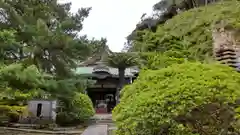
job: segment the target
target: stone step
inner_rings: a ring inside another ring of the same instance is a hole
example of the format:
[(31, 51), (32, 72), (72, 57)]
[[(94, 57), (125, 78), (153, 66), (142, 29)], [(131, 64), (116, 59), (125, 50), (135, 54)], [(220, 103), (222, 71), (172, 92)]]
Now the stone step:
[(97, 125), (92, 125), (87, 128), (82, 134), (83, 135), (108, 135), (108, 126), (106, 125), (95, 124)]
[(101, 120), (92, 120), (95, 121), (106, 121), (113, 122), (113, 120), (107, 119), (103, 119)]
[(112, 123), (97, 123), (99, 122), (95, 123), (95, 124), (106, 125), (110, 126), (114, 126), (114, 124)]
[(106, 121), (100, 120), (102, 121), (95, 121), (94, 123), (107, 124), (114, 124), (113, 121)]
[(91, 120), (112, 120), (112, 118), (91, 118)]
[(98, 122), (104, 122), (102, 123), (106, 122), (109, 123), (113, 123), (113, 120), (111, 119), (91, 119), (91, 121)]
[(88, 125), (97, 124), (101, 124), (110, 125), (114, 124), (112, 120), (92, 120), (88, 122)]

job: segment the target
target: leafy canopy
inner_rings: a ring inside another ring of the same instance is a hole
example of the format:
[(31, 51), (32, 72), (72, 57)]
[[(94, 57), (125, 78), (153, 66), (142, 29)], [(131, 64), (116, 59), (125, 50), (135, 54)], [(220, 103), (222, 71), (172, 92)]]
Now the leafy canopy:
[(70, 12), (71, 3), (60, 4), (57, 0), (43, 0), (45, 1), (29, 0), (22, 1), (16, 0), (10, 1), (0, 1), (1, 15), (0, 28), (6, 31), (14, 31), (13, 35), (16, 42), (15, 44), (9, 43), (10, 45), (5, 48), (6, 52), (5, 57), (13, 62), (23, 62), (28, 65), (36, 65), (38, 69), (42, 70), (45, 72), (63, 77), (64, 76), (71, 76), (71, 69), (76, 67), (79, 62), (85, 59), (94, 52), (95, 53), (97, 49), (95, 48), (101, 48), (101, 45), (106, 45), (106, 39), (102, 39), (101, 41), (93, 39), (88, 41), (85, 36), (79, 37), (77, 33), (81, 30), (83, 26), (82, 23), (88, 15), (91, 8), (83, 8), (79, 9), (77, 13), (74, 14)]
[[(81, 119), (94, 114), (90, 111), (80, 112), (71, 106), (76, 98), (74, 99), (76, 93), (83, 93), (83, 91), (89, 84), (88, 79), (77, 76), (71, 70), (76, 67), (78, 62), (83, 60), (91, 54), (96, 52), (101, 46), (106, 44), (105, 38), (100, 41), (93, 39), (87, 40), (86, 36), (80, 38), (77, 34), (82, 28), (82, 23), (85, 17), (87, 17), (91, 8), (82, 8), (75, 14), (70, 13), (70, 3), (64, 4), (60, 4), (55, 0), (46, 0), (42, 1), (28, 0), (23, 1), (15, 0), (10, 1), (0, 1), (0, 27), (2, 31), (0, 33), (0, 76), (0, 104), (6, 107), (14, 108), (15, 105), (21, 107), (26, 105), (27, 101), (36, 98), (44, 99), (45, 98), (49, 99), (52, 98), (57, 99), (61, 104), (62, 109), (69, 114), (71, 113)], [(91, 104), (90, 99), (85, 95), (84, 99), (77, 103), (82, 103)], [(88, 109), (93, 110), (93, 106), (86, 106)]]
[(125, 53), (121, 52), (119, 53), (114, 53), (110, 55), (107, 59), (107, 64), (112, 67), (121, 69), (125, 69), (132, 66), (136, 66), (139, 62), (139, 60), (137, 54), (133, 53)]

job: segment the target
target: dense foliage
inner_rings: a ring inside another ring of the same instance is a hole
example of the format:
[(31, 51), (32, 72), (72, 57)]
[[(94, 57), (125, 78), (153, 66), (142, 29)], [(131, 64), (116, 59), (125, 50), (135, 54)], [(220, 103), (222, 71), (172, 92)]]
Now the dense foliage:
[[(223, 65), (213, 64), (212, 53), (212, 29), (218, 21), (223, 20), (235, 28), (239, 28), (239, 16), (240, 2), (236, 0), (227, 0), (205, 6), (188, 10), (188, 11), (176, 13), (172, 19), (166, 18), (161, 24), (157, 24), (156, 32), (150, 27), (136, 30), (134, 37), (128, 47), (128, 51), (139, 52), (140, 56), (144, 61), (143, 68), (145, 69), (134, 83), (125, 87), (121, 92), (121, 103), (114, 109), (113, 116), (118, 128), (117, 135), (157, 135), (161, 134), (176, 135), (202, 135), (235, 134), (239, 134), (239, 106), (238, 99), (240, 95), (238, 88), (240, 79), (238, 73), (231, 68)], [(195, 62), (200, 61), (206, 64)]]
[(70, 105), (68, 109), (62, 110), (57, 116), (57, 123), (61, 125), (70, 125), (74, 123), (79, 123), (84, 122), (84, 121), (89, 119), (90, 117), (94, 115), (95, 111), (93, 108), (93, 103), (92, 105), (91, 101), (87, 95), (80, 93), (76, 93), (76, 94), (73, 98), (72, 104)]
[(168, 51), (163, 53), (151, 52), (139, 53), (141, 60), (141, 64), (139, 65), (137, 65), (143, 69), (150, 69), (155, 70), (170, 66), (177, 63), (179, 64), (184, 62), (185, 61), (187, 60), (182, 57), (182, 52), (176, 51)]
[(182, 12), (189, 10), (193, 8), (204, 6), (220, 1), (218, 0), (162, 0), (153, 5), (153, 11), (152, 15), (149, 16), (145, 13), (142, 15), (141, 20), (136, 26), (136, 27), (131, 34), (127, 37), (128, 41), (124, 49), (129, 49), (129, 51), (135, 50), (132, 47), (132, 41), (137, 39), (137, 33), (138, 31), (149, 30), (153, 32), (156, 32), (158, 27), (158, 25), (164, 24), (166, 21), (181, 13)]
[[(17, 107), (21, 108), (25, 108), (27, 101), (35, 98), (42, 99), (57, 99), (61, 104), (61, 109), (68, 113), (66, 114), (74, 113), (79, 121), (84, 120), (93, 115), (93, 108), (90, 99), (85, 95), (81, 95), (88, 85), (91, 85), (91, 82), (85, 78), (75, 75), (73, 72), (78, 63), (84, 60), (91, 55), (100, 51), (106, 46), (106, 39), (97, 40), (95, 39), (87, 39), (87, 36), (78, 37), (78, 33), (82, 28), (82, 22), (88, 15), (91, 8), (80, 8), (76, 14), (70, 13), (71, 3), (60, 4), (55, 0), (47, 0), (43, 1), (27, 0), (23, 1), (15, 0), (10, 1), (0, 1), (0, 85), (0, 101), (1, 109), (6, 111), (2, 116), (15, 113), (14, 119), (20, 115), (22, 115), (21, 111), (15, 111)], [(80, 105), (85, 105), (87, 111), (77, 110), (73, 110), (72, 106), (75, 101)], [(81, 94), (76, 97), (76, 93)]]
[(137, 54), (133, 53), (124, 53), (120, 52), (122, 53), (113, 53), (110, 55), (109, 56), (107, 59), (107, 64), (111, 66), (112, 67), (116, 68), (125, 69), (129, 67), (134, 66), (138, 64), (138, 61)]
[(131, 85), (125, 87), (121, 93), (121, 102), (114, 110), (113, 117), (118, 127), (118, 135), (148, 135), (167, 134), (172, 135), (205, 134), (217, 135), (218, 134), (233, 131), (232, 125), (234, 122), (234, 106), (235, 102), (240, 95), (238, 88), (240, 80), (240, 78), (236, 71), (224, 65), (214, 64), (188, 63), (176, 64), (160, 70), (147, 70), (141, 73), (138, 79)]
[(5, 49), (7, 49), (4, 58), (12, 61), (13, 62), (23, 61), (30, 65), (34, 64), (40, 69), (52, 74), (55, 74), (59, 76), (64, 76), (69, 75), (69, 71), (76, 66), (79, 61), (83, 60), (91, 54), (96, 47), (100, 47), (106, 44), (106, 39), (103, 39), (100, 41), (93, 39), (89, 40), (84, 36), (79, 38), (78, 33), (82, 28), (82, 24), (83, 20), (87, 17), (91, 8), (83, 8), (79, 9), (77, 13), (73, 14), (70, 11), (71, 3), (60, 4), (55, 0), (50, 0), (40, 1), (30, 0), (22, 1), (14, 0), (12, 1), (0, 1), (1, 15), (0, 26), (1, 30), (13, 30), (14, 34), (15, 35), (11, 34), (11, 36), (15, 36), (16, 43), (12, 44)]
[[(89, 97), (80, 93), (89, 85), (89, 81), (84, 81), (82, 77), (76, 77), (69, 79), (62, 79), (60, 80), (39, 71), (34, 65), (32, 66), (25, 67), (21, 64), (13, 64), (6, 66), (2, 66), (0, 70), (0, 76), (1, 86), (0, 105), (2, 105), (2, 108), (9, 108), (3, 115), (15, 114), (15, 118), (22, 116), (28, 116), (23, 112), (28, 111), (20, 109), (23, 108), (27, 105), (27, 101), (34, 99), (56, 99), (62, 103), (60, 109), (67, 113), (67, 115), (75, 120), (79, 121), (83, 121), (87, 119), (93, 115), (93, 111), (83, 111), (86, 110), (93, 110), (93, 107)], [(15, 111), (18, 106), (21, 111)], [(75, 95), (77, 91), (79, 94)], [(74, 110), (75, 107), (79, 108)], [(77, 104), (74, 102), (78, 101)], [(72, 120), (68, 122), (73, 122)], [(71, 116), (74, 115), (75, 117)], [(12, 119), (9, 120), (12, 121)]]
[(165, 52), (170, 50), (176, 51), (180, 51), (183, 53), (182, 57), (192, 59), (202, 60), (212, 55), (212, 36), (211, 38), (212, 30), (212, 24), (222, 19), (229, 21), (234, 25), (238, 26), (240, 2), (235, 0), (229, 0), (231, 1), (220, 2), (206, 6), (189, 10), (181, 13), (175, 16), (171, 19), (167, 21), (164, 24), (158, 25), (158, 29), (155, 33), (151, 31), (147, 30), (137, 32), (137, 38), (132, 41), (133, 42), (132, 47), (134, 51), (139, 51), (143, 52), (148, 51), (152, 51)]
[(84, 120), (88, 120), (95, 112), (94, 108), (93, 110), (93, 106), (91, 102), (91, 101), (87, 95), (80, 93), (78, 94), (76, 94), (73, 99), (72, 107), (74, 110), (74, 111), (77, 115), (76, 114), (77, 119)]
[(26, 107), (27, 101), (36, 98), (41, 98), (45, 96), (43, 95), (47, 96), (47, 92), (41, 89), (40, 87), (44, 84), (44, 80), (42, 74), (37, 70), (35, 66), (30, 66), (25, 68), (20, 64), (13, 64), (9, 65), (2, 65), (0, 68), (0, 84), (1, 82), (0, 91), (1, 95), (0, 96), (1, 116), (4, 120), (4, 116), (9, 120), (7, 121), (13, 122), (17, 122), (20, 116), (27, 116), (27, 109)]

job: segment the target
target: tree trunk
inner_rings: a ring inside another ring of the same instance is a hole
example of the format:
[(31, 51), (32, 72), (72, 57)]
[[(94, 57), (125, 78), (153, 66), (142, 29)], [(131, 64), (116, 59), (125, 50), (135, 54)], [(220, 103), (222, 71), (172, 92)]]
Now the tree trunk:
[(120, 96), (120, 91), (123, 87), (125, 83), (125, 69), (124, 68), (120, 68), (118, 69), (119, 75), (119, 85), (116, 93), (117, 101), (116, 101), (118, 105)]

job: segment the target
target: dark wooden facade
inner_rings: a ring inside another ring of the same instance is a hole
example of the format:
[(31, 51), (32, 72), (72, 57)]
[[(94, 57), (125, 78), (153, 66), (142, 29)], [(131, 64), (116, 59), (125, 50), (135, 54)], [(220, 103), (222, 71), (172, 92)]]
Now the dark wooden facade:
[[(87, 89), (86, 91), (92, 101), (97, 113), (111, 113), (112, 109), (115, 107), (117, 99), (116, 94), (118, 87), (119, 82), (119, 78), (117, 77), (112, 77), (111, 75), (107, 75), (108, 73), (104, 72), (106, 73), (101, 72), (103, 73), (99, 73), (99, 76), (93, 77), (91, 79), (96, 81), (96, 83), (92, 86), (88, 88)], [(133, 78), (131, 77), (126, 77), (125, 80), (125, 84), (129, 84), (131, 83)], [(105, 106), (103, 105), (101, 106), (100, 104), (105, 104)], [(106, 77), (103, 77), (104, 76)]]
[[(116, 104), (117, 103), (116, 101), (120, 98), (116, 96), (116, 92), (118, 92), (119, 86), (119, 82), (118, 69), (111, 67), (107, 66), (104, 59), (106, 59), (112, 52), (107, 48), (106, 50), (101, 53), (96, 55), (81, 63), (76, 73), (79, 74), (86, 76), (90, 79), (97, 81), (94, 85), (86, 89), (87, 94), (88, 94), (92, 101), (97, 113), (110, 113), (113, 108)], [(137, 77), (134, 75), (138, 73), (138, 69), (132, 68), (127, 68), (125, 71), (125, 84), (133, 83), (131, 82)]]

